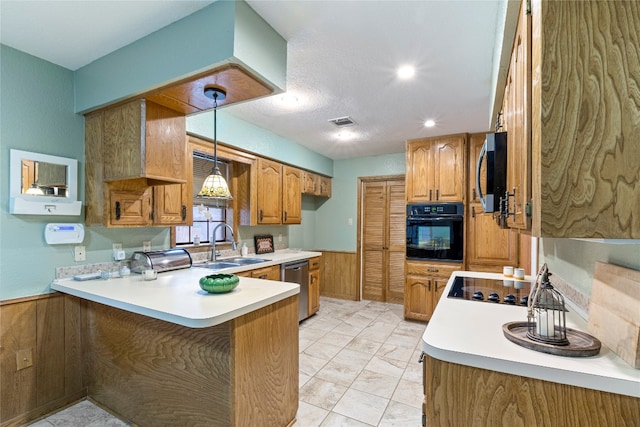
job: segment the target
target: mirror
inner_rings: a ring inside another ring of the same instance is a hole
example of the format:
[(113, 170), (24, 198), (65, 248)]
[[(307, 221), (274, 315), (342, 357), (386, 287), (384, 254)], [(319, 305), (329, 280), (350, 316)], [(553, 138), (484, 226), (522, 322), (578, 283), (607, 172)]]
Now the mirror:
[(21, 167), (22, 171), (21, 178), (21, 194), (26, 194), (40, 196), (67, 197), (68, 179), (67, 180), (68, 168), (66, 165), (50, 163), (28, 159), (21, 159)]
[(79, 207), (81, 203), (77, 201), (78, 187), (77, 177), (78, 171), (77, 160), (73, 159), (25, 151), (10, 149), (10, 175), (11, 213), (34, 214), (73, 215), (79, 214)]

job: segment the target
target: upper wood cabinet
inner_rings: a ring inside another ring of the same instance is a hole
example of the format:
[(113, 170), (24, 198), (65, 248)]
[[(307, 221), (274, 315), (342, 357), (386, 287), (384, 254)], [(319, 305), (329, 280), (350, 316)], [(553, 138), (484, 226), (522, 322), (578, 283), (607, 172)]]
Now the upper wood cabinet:
[(406, 192), (407, 202), (459, 202), (465, 200), (466, 164), (466, 134), (453, 135), (431, 138), (416, 139), (407, 141), (406, 154)]
[(523, 2), (520, 10), (511, 59), (505, 89), (502, 108), (503, 112), (503, 130), (507, 130), (507, 191), (513, 195), (509, 200), (509, 210), (512, 214), (507, 217), (507, 225), (512, 228), (523, 229), (530, 229), (531, 225), (530, 206), (532, 197), (531, 176), (531, 110), (529, 106), (531, 101), (531, 20), (526, 8), (526, 2)]
[(127, 103), (89, 114), (85, 118), (85, 182), (86, 224), (113, 227), (159, 226), (185, 224), (189, 221), (193, 194), (186, 188), (187, 171), (185, 128), (185, 117), (165, 107), (143, 100), (135, 100)]
[(148, 178), (158, 183), (182, 183), (186, 182), (185, 169), (185, 145), (186, 123), (183, 115), (168, 108), (143, 100), (135, 100), (103, 111), (103, 130), (102, 145), (104, 180), (109, 181), (142, 178)]
[(258, 224), (282, 224), (282, 164), (268, 159), (258, 158), (258, 183), (257, 192)]
[(301, 215), (302, 211), (301, 206), (301, 194), (302, 174), (301, 170), (285, 165), (282, 170), (282, 191), (283, 195), (282, 216), (282, 224), (301, 224)]
[(302, 193), (305, 194), (329, 198), (331, 197), (331, 178), (324, 176), (315, 174), (311, 172), (307, 171), (303, 171), (302, 176)]
[[(640, 8), (636, 2), (553, 2), (531, 0), (531, 15), (526, 13), (527, 2), (523, 2), (516, 34), (503, 104), (504, 122), (508, 134), (509, 164), (508, 187), (516, 186), (516, 195), (511, 204), (517, 216), (509, 219), (509, 225), (519, 228), (531, 228), (532, 234), (539, 237), (614, 238), (640, 238), (640, 148), (637, 125), (640, 121), (640, 110), (632, 82), (637, 81), (640, 51), (636, 48)], [(528, 180), (531, 184), (531, 205), (527, 206), (527, 190)], [(530, 226), (526, 211), (531, 210)]]
[(301, 173), (299, 169), (283, 165), (275, 161), (258, 158), (258, 182), (257, 190), (258, 214), (257, 224), (301, 224)]

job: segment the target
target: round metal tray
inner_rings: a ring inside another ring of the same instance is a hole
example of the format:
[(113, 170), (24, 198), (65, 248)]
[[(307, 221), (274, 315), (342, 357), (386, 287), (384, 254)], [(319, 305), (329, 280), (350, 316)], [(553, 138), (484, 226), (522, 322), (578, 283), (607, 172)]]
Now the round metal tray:
[(568, 328), (566, 330), (566, 334), (569, 344), (564, 346), (558, 346), (535, 341), (527, 337), (527, 322), (510, 322), (503, 325), (503, 333), (507, 339), (521, 346), (532, 350), (555, 355), (573, 357), (587, 357), (596, 355), (600, 352), (601, 345), (600, 341), (596, 338), (586, 333)]

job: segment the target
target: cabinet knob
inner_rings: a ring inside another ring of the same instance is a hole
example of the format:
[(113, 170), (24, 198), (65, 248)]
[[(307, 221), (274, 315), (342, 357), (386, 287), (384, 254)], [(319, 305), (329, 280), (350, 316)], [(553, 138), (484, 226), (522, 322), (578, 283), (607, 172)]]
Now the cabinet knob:
[(259, 211), (259, 220), (262, 221), (263, 219), (263, 211), (261, 208)]
[(287, 219), (287, 213), (288, 212), (284, 211), (284, 220), (286, 223)]
[(182, 216), (182, 221), (186, 221), (187, 211), (186, 205), (182, 205), (182, 211), (181, 218)]
[(432, 191), (430, 188), (429, 193), (429, 199), (431, 202), (432, 198)]
[(121, 217), (121, 206), (119, 201), (116, 201), (115, 206), (115, 210), (116, 220), (119, 220)]
[(472, 207), (472, 213), (471, 211), (472, 218), (475, 218), (475, 207)]
[(439, 200), (439, 189), (436, 189), (436, 200)]

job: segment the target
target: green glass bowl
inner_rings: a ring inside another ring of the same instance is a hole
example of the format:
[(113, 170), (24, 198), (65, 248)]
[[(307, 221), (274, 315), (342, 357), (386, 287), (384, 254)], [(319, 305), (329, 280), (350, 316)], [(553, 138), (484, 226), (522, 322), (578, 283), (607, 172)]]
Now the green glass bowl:
[(237, 287), (239, 282), (239, 277), (235, 275), (231, 274), (212, 274), (200, 278), (199, 283), (201, 289), (209, 293), (226, 293), (231, 291)]

